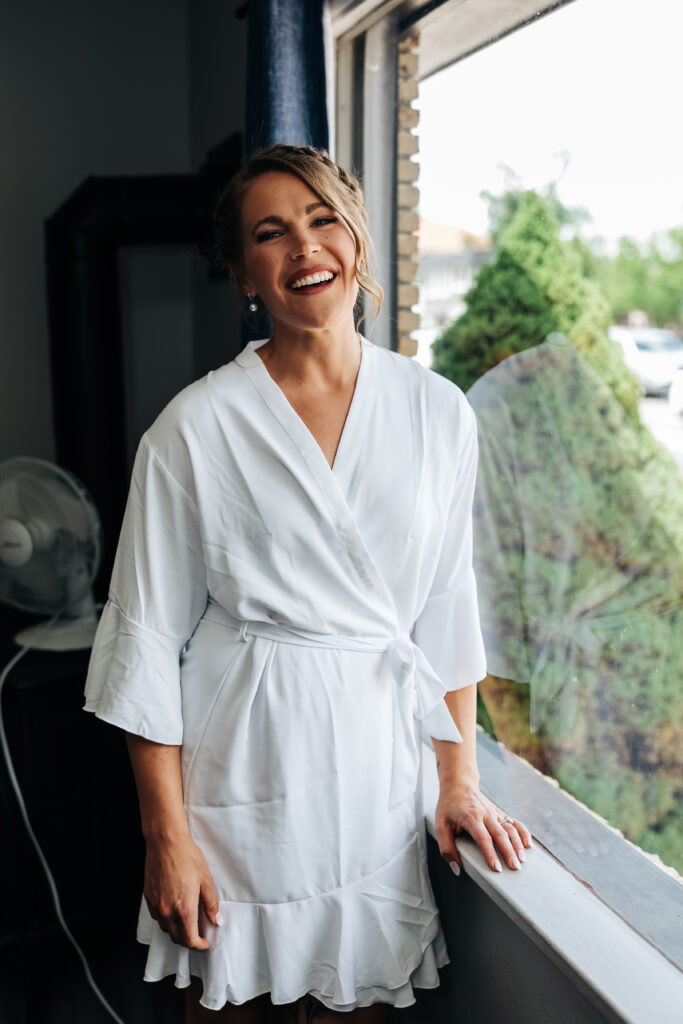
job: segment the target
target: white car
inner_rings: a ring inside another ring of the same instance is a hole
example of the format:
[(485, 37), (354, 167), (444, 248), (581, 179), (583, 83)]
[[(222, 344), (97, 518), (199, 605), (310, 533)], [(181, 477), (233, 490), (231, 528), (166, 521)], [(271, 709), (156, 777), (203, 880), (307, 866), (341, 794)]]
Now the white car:
[(665, 328), (620, 326), (616, 325), (609, 328), (609, 337), (620, 345), (626, 365), (630, 368), (642, 384), (646, 395), (665, 396), (669, 390), (676, 371), (683, 366), (683, 340), (674, 332)]

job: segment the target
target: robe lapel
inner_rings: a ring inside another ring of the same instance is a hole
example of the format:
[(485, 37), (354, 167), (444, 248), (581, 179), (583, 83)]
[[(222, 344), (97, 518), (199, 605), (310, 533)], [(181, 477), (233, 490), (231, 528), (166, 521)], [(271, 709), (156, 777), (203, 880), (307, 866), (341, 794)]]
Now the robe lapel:
[(390, 619), (396, 620), (396, 609), (390, 590), (369, 552), (347, 501), (345, 486), (358, 454), (358, 445), (362, 443), (361, 428), (366, 418), (372, 392), (373, 364), (371, 343), (363, 340), (363, 353), (356, 386), (335, 458), (334, 467), (330, 467), (318, 443), (277, 384), (272, 378), (255, 349), (261, 342), (251, 342), (237, 359), (238, 364), (246, 371), (252, 383), (301, 454), (308, 475), (313, 481), (324, 501), (335, 529), (361, 581), (385, 607)]

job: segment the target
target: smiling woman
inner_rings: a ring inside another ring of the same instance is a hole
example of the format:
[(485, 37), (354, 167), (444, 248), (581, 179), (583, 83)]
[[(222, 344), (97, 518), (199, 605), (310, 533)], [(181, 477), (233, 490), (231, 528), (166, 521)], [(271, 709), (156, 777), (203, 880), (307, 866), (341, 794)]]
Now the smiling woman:
[[(371, 244), (361, 189), (357, 180), (336, 164), (323, 151), (307, 147), (276, 145), (253, 156), (243, 170), (233, 178), (219, 199), (216, 211), (216, 231), (219, 254), (242, 285), (247, 255), (258, 245), (289, 237), (289, 244), (298, 240), (291, 237), (291, 230), (310, 230), (311, 235), (325, 235), (334, 241), (343, 228), (343, 242), (353, 241), (352, 267), (354, 287), (359, 288), (369, 297), (377, 317), (382, 304), (382, 289), (374, 279), (369, 268)], [(283, 210), (267, 206), (268, 200), (279, 205), (291, 188), (296, 188), (300, 208), (288, 212), (304, 218), (301, 224), (288, 223)], [(319, 270), (312, 259), (302, 261), (305, 269)], [(282, 175), (287, 175), (288, 190), (282, 189)], [(303, 241), (315, 247), (314, 239), (310, 237)], [(289, 271), (296, 280), (299, 267)], [(262, 295), (265, 306), (273, 313)], [(277, 251), (283, 251), (281, 243)]]
[[(316, 198), (309, 187), (296, 176), (272, 172), (261, 175), (251, 186), (244, 197), (242, 210), (243, 226), (243, 251), (241, 264), (233, 264), (232, 269), (242, 291), (249, 295), (253, 292), (260, 296), (277, 327), (278, 334), (323, 326), (334, 332), (344, 325), (355, 335), (353, 312), (358, 292), (355, 263), (356, 247), (353, 235), (342, 216)], [(278, 212), (263, 215), (263, 211), (274, 209)], [(318, 296), (320, 301), (310, 302), (311, 296)]]
[(269, 1003), (287, 1005), (298, 1024), (315, 1019), (377, 1022), (414, 1001), (413, 988), (434, 988), (447, 955), (426, 866), (420, 798), (421, 726), (433, 737), (441, 780), (436, 825), (443, 857), (459, 872), (454, 834), (465, 828), (480, 846), (490, 870), (519, 869), (531, 842), (527, 829), (495, 806), (479, 790), (475, 746), (476, 683), (485, 671), (471, 558), (471, 511), (477, 448), (473, 413), (455, 385), (360, 336), (353, 315), (359, 288), (382, 298), (366, 267), (369, 242), (360, 187), (322, 151), (280, 146), (256, 155), (220, 198), (218, 244), (244, 294), (259, 297), (273, 318), (273, 333), (177, 396), (142, 438), (109, 596), (93, 649), (85, 708), (127, 731), (148, 853), (137, 937), (149, 945), (147, 980), (175, 973), (177, 986), (188, 988), (187, 1024), (211, 1018), (228, 1023), (265, 1020)]

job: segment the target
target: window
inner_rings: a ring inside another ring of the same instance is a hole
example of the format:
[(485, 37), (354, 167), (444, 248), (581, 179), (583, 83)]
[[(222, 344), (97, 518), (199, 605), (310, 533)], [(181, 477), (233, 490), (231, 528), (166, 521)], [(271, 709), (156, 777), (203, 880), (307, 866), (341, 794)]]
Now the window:
[[(481, 720), (488, 730), (666, 867), (681, 870), (680, 752), (683, 747), (683, 480), (683, 430), (666, 418), (666, 398), (658, 397), (612, 338), (616, 326), (667, 328), (679, 339), (683, 325), (683, 212), (679, 198), (666, 207), (671, 182), (683, 181), (683, 155), (673, 101), (677, 10), (664, 0), (648, 11), (659, 44), (643, 43), (643, 24), (634, 6), (606, 0), (554, 4), (454, 1), (440, 4), (361, 4), (363, 18), (348, 21), (338, 35), (338, 159), (370, 174), (370, 215), (380, 227), (379, 256), (391, 285), (390, 318), (381, 342), (433, 364), (467, 391), (480, 421), (481, 473), (476, 507), (478, 577), (491, 674), (482, 688)], [(562, 814), (549, 809), (534, 824), (535, 832), (563, 861), (628, 917), (626, 874), (619, 893), (619, 864), (562, 840)], [(466, 221), (451, 199), (463, 196), (469, 171), (473, 214)], [(491, 175), (483, 174), (477, 163), (480, 150), (492, 150)], [(673, 957), (681, 954), (667, 943), (664, 927), (655, 941)], [(643, 76), (643, 66), (655, 50), (658, 71)], [(381, 103), (374, 106), (372, 82), (382, 76)], [(655, 881), (670, 882), (664, 870), (653, 867)], [(640, 356), (669, 356), (664, 345)], [(651, 431), (674, 444), (672, 456)], [(385, 148), (393, 138), (390, 168)]]

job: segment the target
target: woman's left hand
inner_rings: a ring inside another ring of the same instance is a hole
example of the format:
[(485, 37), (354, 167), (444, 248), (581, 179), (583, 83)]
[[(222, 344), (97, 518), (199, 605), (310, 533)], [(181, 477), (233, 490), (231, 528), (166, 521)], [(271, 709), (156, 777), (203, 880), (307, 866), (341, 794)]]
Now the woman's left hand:
[(500, 856), (510, 869), (519, 870), (526, 859), (524, 850), (532, 847), (532, 837), (523, 823), (508, 816), (480, 792), (477, 785), (456, 784), (442, 785), (435, 813), (435, 829), (441, 855), (452, 866), (456, 874), (460, 873), (462, 864), (453, 838), (465, 830), (479, 846), (491, 870), (502, 871)]

